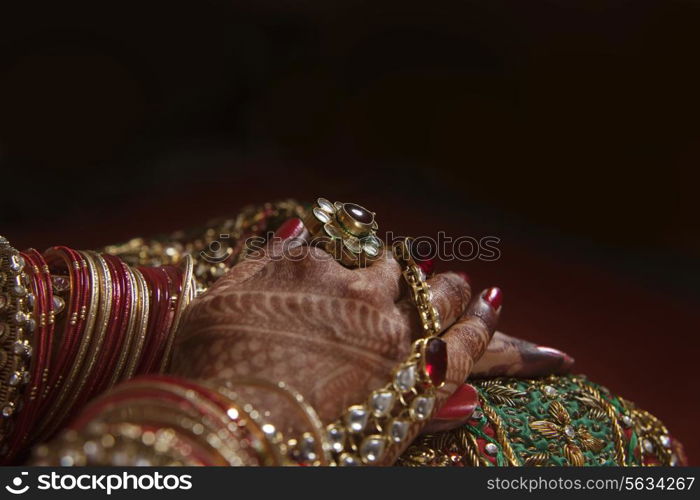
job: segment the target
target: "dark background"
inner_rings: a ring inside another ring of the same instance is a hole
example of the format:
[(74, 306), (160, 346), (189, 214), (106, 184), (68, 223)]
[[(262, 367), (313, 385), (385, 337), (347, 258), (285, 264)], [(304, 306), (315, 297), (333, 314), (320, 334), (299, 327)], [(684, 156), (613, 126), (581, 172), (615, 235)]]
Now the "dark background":
[(504, 331), (565, 349), (578, 359), (578, 369), (658, 414), (685, 441), (692, 458), (700, 454), (694, 427), (700, 415), (697, 386), (700, 269), (696, 171), (700, 161), (699, 2), (674, 0), (424, 1), (146, 1), (97, 2), (4, 3), (0, 10), (0, 230), (18, 247), (63, 243), (78, 247), (102, 245), (135, 235), (172, 230), (237, 210), (242, 204), (290, 196), (308, 200), (318, 195), (366, 204), (379, 213), (384, 227), (413, 234), (496, 235), (503, 239), (501, 261), (442, 265), (468, 271), (476, 288), (499, 284), (505, 293)]

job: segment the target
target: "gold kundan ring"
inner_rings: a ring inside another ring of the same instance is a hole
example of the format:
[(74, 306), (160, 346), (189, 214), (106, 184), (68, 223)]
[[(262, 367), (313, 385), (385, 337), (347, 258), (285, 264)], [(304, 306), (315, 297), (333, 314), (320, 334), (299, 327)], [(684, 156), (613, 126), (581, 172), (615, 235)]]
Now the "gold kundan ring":
[(331, 202), (324, 198), (319, 198), (303, 221), (310, 233), (312, 243), (318, 245), (331, 255), (342, 264), (350, 268), (367, 266), (380, 256), (383, 244), (376, 234), (378, 227), (374, 213), (355, 203)]

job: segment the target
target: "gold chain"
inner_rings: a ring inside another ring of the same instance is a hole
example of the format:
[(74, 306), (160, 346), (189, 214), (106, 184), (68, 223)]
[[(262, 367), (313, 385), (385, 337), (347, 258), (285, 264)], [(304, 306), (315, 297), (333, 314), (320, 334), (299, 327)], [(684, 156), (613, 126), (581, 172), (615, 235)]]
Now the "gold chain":
[(432, 295), (430, 289), (423, 272), (410, 255), (410, 247), (413, 241), (410, 237), (394, 244), (393, 252), (395, 257), (403, 269), (402, 273), (406, 282), (410, 288), (413, 301), (416, 307), (426, 336), (437, 336), (441, 331), (441, 324), (438, 311), (432, 303)]

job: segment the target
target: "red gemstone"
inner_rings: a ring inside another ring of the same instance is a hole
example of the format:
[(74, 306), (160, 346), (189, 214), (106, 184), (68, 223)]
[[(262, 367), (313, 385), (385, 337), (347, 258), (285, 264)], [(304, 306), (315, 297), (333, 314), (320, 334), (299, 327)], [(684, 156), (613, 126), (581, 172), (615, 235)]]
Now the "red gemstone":
[(441, 338), (431, 338), (425, 347), (425, 369), (426, 373), (432, 381), (433, 385), (438, 386), (445, 381), (448, 361), (446, 344)]
[(366, 209), (356, 204), (352, 203), (345, 203), (343, 206), (346, 212), (356, 220), (362, 224), (371, 224), (373, 221), (373, 214)]
[(426, 275), (431, 275), (434, 269), (434, 267), (435, 263), (433, 259), (427, 259), (429, 260), (421, 261), (416, 261), (416, 263), (423, 271)]

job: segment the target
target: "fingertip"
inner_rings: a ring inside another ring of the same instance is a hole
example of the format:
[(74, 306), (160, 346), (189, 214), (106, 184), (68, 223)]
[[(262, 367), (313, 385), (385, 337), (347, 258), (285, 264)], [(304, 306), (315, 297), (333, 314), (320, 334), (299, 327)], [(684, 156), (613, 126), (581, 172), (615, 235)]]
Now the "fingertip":
[(469, 276), (466, 272), (460, 271), (455, 271), (456, 276), (457, 275), (462, 279), (468, 284), (471, 284), (471, 281)]
[(461, 384), (447, 400), (443, 406), (439, 409), (434, 418), (440, 420), (459, 420), (469, 418), (479, 403), (478, 392), (471, 384)]
[(499, 311), (502, 305), (503, 297), (503, 293), (499, 287), (492, 287), (482, 292), (482, 298), (493, 307), (494, 310)]
[(299, 237), (302, 233), (304, 231), (305, 227), (301, 219), (295, 217), (287, 220), (275, 231), (275, 236), (282, 239), (286, 239)]

